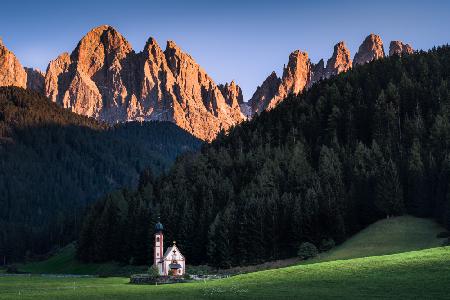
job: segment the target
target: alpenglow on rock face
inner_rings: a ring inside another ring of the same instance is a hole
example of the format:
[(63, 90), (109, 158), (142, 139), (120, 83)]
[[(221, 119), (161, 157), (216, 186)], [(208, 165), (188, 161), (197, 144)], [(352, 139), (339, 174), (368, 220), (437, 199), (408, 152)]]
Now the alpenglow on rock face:
[(313, 64), (311, 70), (312, 74), (311, 76), (311, 80), (308, 86), (309, 87), (316, 82), (322, 79), (328, 78), (336, 75), (342, 72), (344, 72), (352, 68), (352, 62), (350, 52), (343, 41), (341, 41), (334, 46), (334, 50), (332, 56), (327, 62), (326, 69), (324, 66), (324, 62), (322, 58), (318, 64)]
[(0, 86), (10, 86), (10, 85), (19, 87), (26, 88), (27, 79), (27, 75), (24, 69), (14, 54), (6, 48), (1, 39), (0, 40)]
[(134, 120), (158, 120), (171, 121), (201, 139), (212, 140), (221, 129), (226, 129), (244, 120), (239, 107), (239, 93), (240, 89), (234, 82), (227, 87), (226, 98), (215, 83), (195, 61), (172, 41), (168, 42), (164, 52), (152, 37), (148, 40), (143, 51), (136, 54), (126, 39), (112, 27), (105, 25), (93, 29), (84, 36), (70, 56), (65, 52), (49, 64), (45, 79), (45, 93), (50, 99), (75, 112), (112, 123)]
[(259, 113), (264, 110), (273, 108), (291, 93), (297, 94), (303, 90), (311, 81), (311, 63), (306, 52), (296, 50), (290, 54), (288, 64), (284, 67), (282, 79), (279, 79), (274, 72), (270, 75), (256, 91), (249, 101), (249, 105), (252, 110), (252, 114)]
[[(363, 64), (385, 57), (382, 39), (373, 33), (366, 37), (352, 61), (350, 52), (343, 41), (339, 42), (334, 46), (333, 55), (327, 60), (326, 67), (323, 58), (317, 64), (311, 63), (307, 52), (297, 50), (290, 53), (288, 64), (284, 66), (282, 79), (272, 72), (256, 90), (249, 102), (244, 102), (241, 88), (233, 81), (224, 85), (217, 85), (195, 61), (191, 56), (185, 53), (172, 41), (168, 41), (164, 51), (153, 38), (149, 38), (142, 52), (136, 53), (126, 39), (111, 26), (105, 25), (93, 29), (82, 38), (75, 49), (71, 54), (63, 53), (49, 63), (45, 75), (38, 70), (23, 67), (15, 56), (0, 42), (0, 86), (14, 85), (42, 92), (53, 101), (77, 113), (89, 116), (111, 123), (123, 122), (135, 120), (142, 121), (153, 120), (170, 121), (203, 140), (212, 140), (221, 129), (225, 130), (249, 117), (275, 107), (291, 93), (297, 94), (311, 87), (314, 83), (349, 70), (355, 65)], [(400, 41), (391, 41), (389, 55), (402, 55), (414, 53), (412, 47)]]
[(390, 43), (389, 52), (389, 56), (398, 55), (400, 56), (406, 54), (412, 54), (414, 51), (412, 47), (408, 44), (405, 44), (401, 41), (391, 41)]
[(330, 77), (346, 71), (352, 68), (352, 61), (350, 52), (343, 41), (341, 41), (334, 46), (334, 51), (332, 57), (327, 61), (327, 65), (325, 73), (325, 77), (328, 78)]
[(357, 53), (355, 55), (353, 62), (354, 65), (359, 65), (371, 62), (371, 61), (385, 57), (385, 54), (381, 37), (372, 33), (368, 36), (366, 38), (360, 46)]
[(330, 77), (349, 70), (352, 66), (352, 62), (350, 52), (343, 41), (335, 45), (333, 55), (327, 62), (327, 67), (324, 66), (324, 61), (320, 60), (318, 64), (312, 64), (307, 53), (299, 50), (292, 52), (289, 57), (288, 65), (284, 67), (283, 76), (280, 80), (274, 71), (255, 92), (249, 102), (251, 109), (253, 115), (258, 114), (264, 110), (273, 108), (291, 93), (297, 94), (309, 87), (314, 83), (322, 79)]
[[(271, 109), (283, 100), (289, 93), (293, 93), (297, 94), (305, 88), (309, 88), (315, 83), (323, 79), (326, 79), (347, 71), (356, 65), (361, 65), (385, 57), (383, 43), (379, 35), (371, 34), (364, 40), (355, 56), (353, 62), (349, 50), (343, 41), (339, 42), (334, 46), (334, 50), (332, 55), (325, 66), (323, 58), (317, 64), (311, 63), (307, 57), (307, 53), (297, 50), (290, 54), (288, 66), (284, 68), (283, 76), (280, 80), (274, 72), (270, 75), (256, 91), (248, 103), (251, 109), (250, 117), (267, 109)], [(412, 47), (399, 41), (393, 41), (390, 45), (390, 55), (396, 53), (400, 55), (413, 53)]]

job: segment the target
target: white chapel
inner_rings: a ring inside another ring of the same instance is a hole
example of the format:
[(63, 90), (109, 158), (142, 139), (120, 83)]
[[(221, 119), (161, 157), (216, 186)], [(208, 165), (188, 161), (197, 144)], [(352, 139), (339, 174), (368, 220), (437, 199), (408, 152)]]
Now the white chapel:
[(175, 276), (181, 276), (185, 274), (185, 257), (181, 253), (177, 246), (175, 240), (172, 246), (168, 247), (164, 253), (164, 243), (163, 226), (159, 221), (155, 226), (154, 256), (154, 266), (156, 266), (161, 276), (166, 276), (170, 273)]

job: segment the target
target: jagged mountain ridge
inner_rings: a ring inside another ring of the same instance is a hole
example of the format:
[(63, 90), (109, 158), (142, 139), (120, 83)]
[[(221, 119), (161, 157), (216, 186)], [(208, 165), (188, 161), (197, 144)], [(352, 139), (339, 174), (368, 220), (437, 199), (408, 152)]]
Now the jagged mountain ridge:
[(164, 52), (153, 38), (149, 38), (142, 52), (135, 53), (126, 39), (111, 26), (105, 25), (92, 29), (80, 42), (70, 56), (65, 52), (49, 64), (45, 80), (45, 94), (59, 104), (77, 113), (97, 118), (110, 123), (138, 120), (143, 121), (155, 120), (172, 122), (203, 140), (212, 140), (221, 129), (227, 129), (245, 119), (235, 101), (227, 101), (219, 88), (207, 74), (194, 60), (191, 56), (185, 53), (172, 41), (168, 41)]
[[(325, 64), (323, 59), (316, 64), (311, 62), (306, 51), (296, 50), (292, 52), (280, 78), (273, 71), (256, 90), (249, 102), (244, 102), (241, 88), (233, 81), (229, 83), (217, 85), (189, 54), (185, 53), (172, 41), (168, 41), (165, 51), (160, 47), (154, 38), (149, 38), (142, 52), (136, 53), (129, 42), (114, 27), (103, 25), (93, 29), (82, 38), (71, 54), (63, 53), (49, 63), (45, 74), (37, 70), (23, 67), (13, 54), (0, 42), (0, 85), (14, 85), (39, 91), (58, 104), (79, 114), (89, 116), (113, 124), (118, 122), (159, 120), (172, 122), (201, 139), (211, 141), (220, 130), (227, 130), (232, 126), (265, 110), (273, 108), (291, 93), (297, 94), (319, 81), (349, 70), (354, 66), (385, 57), (382, 39), (373, 33), (366, 37), (352, 60), (350, 52), (343, 41), (336, 44), (332, 55)], [(411, 46), (400, 41), (391, 41), (389, 55), (411, 54), (413, 50)]]
[[(251, 116), (257, 114), (266, 109), (270, 110), (278, 104), (290, 93), (297, 94), (320, 80), (328, 78), (351, 69), (355, 65), (361, 65), (385, 57), (383, 42), (380, 36), (371, 33), (363, 42), (352, 60), (351, 55), (349, 50), (343, 41), (338, 42), (334, 47), (333, 55), (328, 59), (326, 67), (323, 58), (316, 64), (312, 63), (308, 57), (308, 53), (300, 50), (296, 50), (290, 54), (288, 64), (284, 68), (283, 74), (282, 78), (278, 78), (274, 70), (271, 74), (257, 89), (247, 104), (251, 109)], [(409, 44), (405, 44), (400, 41), (391, 41), (390, 46), (389, 55), (401, 55), (413, 53), (413, 49)], [(294, 77), (292, 74), (298, 74)]]

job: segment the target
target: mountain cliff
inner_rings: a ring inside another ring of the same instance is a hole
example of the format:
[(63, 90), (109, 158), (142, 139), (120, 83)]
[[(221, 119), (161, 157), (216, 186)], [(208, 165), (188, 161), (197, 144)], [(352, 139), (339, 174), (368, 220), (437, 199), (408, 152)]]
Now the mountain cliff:
[(11, 51), (0, 43), (0, 86), (14, 85), (39, 91), (56, 103), (78, 114), (92, 117), (111, 124), (129, 121), (171, 121), (202, 140), (212, 140), (221, 129), (225, 130), (245, 119), (239, 106), (243, 103), (242, 90), (234, 81), (224, 86), (218, 86), (196, 62), (191, 56), (184, 52), (173, 41), (169, 41), (164, 52), (154, 38), (149, 38), (142, 52), (136, 53), (129, 42), (116, 30), (112, 26), (104, 25), (93, 29), (82, 38), (71, 54), (63, 53), (49, 63), (45, 74), (37, 70), (23, 67)]
[[(314, 83), (331, 77), (350, 70), (353, 66), (365, 64), (377, 59), (384, 58), (385, 54), (382, 41), (380, 36), (373, 34), (369, 34), (365, 39), (360, 46), (353, 60), (351, 58), (351, 53), (343, 41), (338, 42), (334, 47), (333, 55), (328, 59), (326, 67), (323, 58), (316, 64), (309, 61), (307, 52), (296, 50), (290, 54), (288, 65), (284, 69), (282, 79), (278, 78), (274, 71), (254, 93), (248, 104), (251, 109), (250, 117), (264, 110), (271, 109), (280, 103), (290, 93), (297, 94), (303, 90), (311, 87)], [(391, 41), (389, 55), (398, 55), (414, 53), (412, 47), (399, 41)]]
[(401, 41), (391, 41), (389, 49), (389, 56), (396, 55), (411, 54), (415, 51), (413, 49), (409, 44), (405, 44)]
[[(173, 41), (169, 41), (164, 52), (154, 39), (150, 37), (141, 53), (135, 53), (127, 40), (112, 27), (105, 25), (94, 29), (84, 36), (70, 56), (65, 52), (49, 64), (45, 81), (45, 94), (59, 104), (77, 113), (93, 117), (111, 123), (135, 120), (146, 121), (150, 120), (171, 121), (201, 139), (210, 140), (222, 129), (226, 129), (244, 120), (236, 99), (225, 98), (221, 90), (191, 56), (183, 52)], [(227, 96), (238, 96), (237, 90), (230, 92)]]
[(268, 105), (270, 100), (274, 98), (276, 94), (281, 83), (281, 79), (277, 76), (275, 72), (273, 71), (256, 90), (252, 97), (248, 102), (250, 108), (252, 113), (259, 113), (264, 110), (265, 110)]
[(0, 86), (16, 86), (26, 88), (27, 75), (24, 69), (14, 54), (6, 48), (1, 39), (0, 40)]
[[(82, 38), (71, 54), (63, 53), (49, 63), (46, 73), (29, 68), (23, 68), (17, 58), (0, 41), (0, 86), (14, 85), (38, 91), (42, 93), (58, 104), (76, 113), (98, 119), (113, 124), (118, 122), (155, 120), (172, 122), (201, 139), (209, 141), (215, 138), (219, 131), (228, 129), (244, 120), (267, 109), (272, 109), (290, 94), (297, 94), (310, 87), (315, 83), (347, 71), (354, 66), (363, 64), (385, 57), (383, 42), (380, 36), (371, 34), (364, 39), (352, 61), (349, 49), (342, 40), (334, 46), (333, 54), (327, 61), (326, 66), (322, 58), (317, 64), (311, 62), (306, 51), (296, 50), (292, 52), (280, 78), (273, 71), (258, 88), (248, 102), (244, 102), (241, 88), (233, 81), (229, 83), (217, 85), (189, 54), (185, 53), (172, 41), (168, 41), (164, 51), (158, 44), (155, 39), (150, 37), (142, 51), (136, 54), (129, 42), (112, 26), (104, 25), (93, 29)], [(414, 53), (412, 47), (400, 41), (391, 41), (389, 55), (401, 55)]]
[(380, 36), (373, 34), (369, 34), (360, 46), (357, 53), (355, 55), (353, 63), (356, 65), (359, 65), (371, 62), (373, 60), (384, 58), (385, 54), (383, 46), (383, 42)]
[(332, 56), (327, 62), (326, 68), (324, 65), (324, 61), (320, 60), (317, 64), (313, 64), (308, 57), (308, 53), (303, 51), (297, 50), (290, 54), (288, 64), (284, 67), (282, 79), (278, 78), (274, 71), (256, 91), (248, 102), (252, 110), (252, 115), (257, 114), (266, 109), (272, 109), (291, 93), (296, 94), (311, 86), (316, 82), (322, 79), (331, 77), (340, 73), (346, 71), (352, 67), (352, 61), (350, 56), (350, 52), (347, 48), (344, 42), (340, 42), (334, 46), (334, 51)]

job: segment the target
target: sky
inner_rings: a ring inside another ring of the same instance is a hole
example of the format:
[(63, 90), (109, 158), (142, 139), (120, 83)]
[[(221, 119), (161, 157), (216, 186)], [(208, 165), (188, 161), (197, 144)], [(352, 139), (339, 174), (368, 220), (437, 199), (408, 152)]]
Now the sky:
[(0, 36), (7, 47), (14, 52), (24, 66), (38, 68), (45, 71), (49, 61), (55, 58), (62, 52), (71, 52), (82, 37), (92, 28), (104, 24), (112, 25), (130, 42), (136, 52), (140, 52), (150, 36), (154, 37), (164, 50), (167, 40), (172, 40), (195, 59), (218, 84), (234, 80), (243, 90), (245, 101), (250, 98), (258, 85), (274, 70), (281, 77), (283, 65), (287, 63), (289, 54), (296, 49), (307, 51), (312, 62), (317, 62), (322, 58), (327, 59), (332, 55), (334, 43), (345, 41), (353, 56), (366, 36), (371, 33), (380, 34), (387, 53), (390, 40), (401, 40), (412, 45), (416, 49), (427, 49), (450, 42), (450, 1), (410, 1), (380, 0), (376, 1), (324, 0), (308, 1), (266, 0), (250, 1), (242, 0), (214, 1), (146, 0), (134, 1), (128, 0), (88, 1), (2, 0), (0, 15)]

